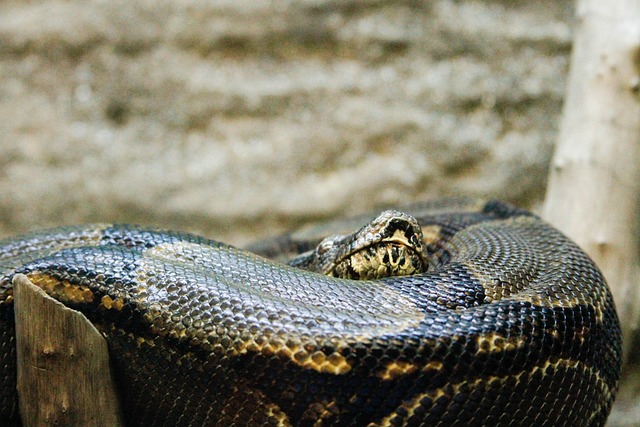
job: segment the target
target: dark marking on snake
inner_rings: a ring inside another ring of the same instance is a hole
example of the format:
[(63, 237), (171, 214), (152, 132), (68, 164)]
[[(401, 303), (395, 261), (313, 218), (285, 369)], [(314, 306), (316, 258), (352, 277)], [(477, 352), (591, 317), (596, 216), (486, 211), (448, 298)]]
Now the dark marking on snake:
[[(19, 272), (68, 306), (80, 310), (105, 335), (127, 422), (131, 426), (550, 426), (604, 426), (617, 390), (621, 360), (620, 328), (611, 295), (600, 270), (573, 242), (532, 214), (500, 202), (456, 199), (426, 203), (298, 231), (241, 249), (193, 235), (124, 225), (87, 225), (47, 230), (0, 241), (0, 419), (3, 425), (20, 423), (17, 405), (12, 277)], [(267, 258), (292, 259), (292, 267)]]

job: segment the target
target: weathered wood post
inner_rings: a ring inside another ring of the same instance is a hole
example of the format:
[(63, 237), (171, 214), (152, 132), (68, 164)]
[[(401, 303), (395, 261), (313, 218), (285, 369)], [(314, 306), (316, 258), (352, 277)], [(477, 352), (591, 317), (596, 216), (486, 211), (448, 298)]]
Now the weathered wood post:
[(16, 275), (13, 281), (14, 288), (17, 352), (17, 385), (21, 417), (25, 427), (49, 425), (70, 426), (118, 426), (123, 425), (114, 384), (111, 375), (106, 341), (89, 321), (80, 313), (67, 307), (46, 295), (44, 291), (34, 285), (23, 275)]

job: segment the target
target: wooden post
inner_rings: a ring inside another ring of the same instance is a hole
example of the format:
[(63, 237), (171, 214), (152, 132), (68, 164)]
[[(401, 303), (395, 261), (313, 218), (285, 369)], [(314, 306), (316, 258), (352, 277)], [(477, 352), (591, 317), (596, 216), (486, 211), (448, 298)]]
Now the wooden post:
[(70, 309), (52, 298), (22, 275), (15, 275), (13, 282), (14, 287), (17, 352), (17, 385), (21, 417), (25, 427), (49, 425), (100, 426), (118, 426), (123, 424), (114, 385), (111, 376), (106, 341), (89, 321), (80, 313)]
[(640, 2), (636, 0), (578, 0), (577, 5), (577, 25), (565, 105), (556, 149), (549, 178), (543, 217), (577, 242), (594, 260), (603, 272), (611, 288), (622, 323), (625, 361), (640, 343), (634, 341), (634, 332), (640, 328), (640, 198)]
[(552, 164), (544, 208), (543, 217), (571, 237), (594, 259), (610, 285), (622, 325), (624, 370), (618, 400), (609, 419), (610, 426), (637, 425), (629, 420), (637, 420), (639, 407), (640, 359), (638, 352), (640, 341), (640, 68), (640, 0), (578, 0), (575, 35), (567, 93), (556, 150)]

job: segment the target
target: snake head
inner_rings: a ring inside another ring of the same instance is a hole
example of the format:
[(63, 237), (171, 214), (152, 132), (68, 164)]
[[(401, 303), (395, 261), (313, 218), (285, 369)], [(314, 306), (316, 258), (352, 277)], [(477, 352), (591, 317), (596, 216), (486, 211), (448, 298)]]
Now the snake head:
[(422, 229), (415, 218), (405, 213), (394, 210), (386, 210), (354, 233), (347, 235), (333, 235), (322, 240), (315, 249), (293, 260), (291, 264), (309, 270), (336, 277), (360, 280), (377, 279), (385, 277), (417, 274), (426, 271), (428, 263), (424, 254)]

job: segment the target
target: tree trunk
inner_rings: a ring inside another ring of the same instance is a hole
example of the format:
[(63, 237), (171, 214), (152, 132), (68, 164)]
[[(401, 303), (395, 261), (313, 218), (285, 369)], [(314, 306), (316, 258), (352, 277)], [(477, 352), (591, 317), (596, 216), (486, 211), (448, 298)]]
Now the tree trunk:
[(80, 313), (70, 309), (48, 296), (23, 275), (16, 275), (13, 281), (15, 298), (15, 308), (18, 373), (17, 385), (21, 417), (25, 427), (46, 425), (107, 426), (123, 425), (120, 415), (115, 389), (111, 376), (106, 341), (87, 319)]
[(612, 290), (622, 325), (625, 371), (629, 375), (640, 360), (640, 355), (630, 353), (640, 345), (637, 333), (640, 321), (640, 50), (640, 0), (579, 0), (577, 4), (577, 23), (567, 93), (557, 146), (551, 169), (543, 216), (549, 221), (576, 241), (594, 260), (602, 270)]

